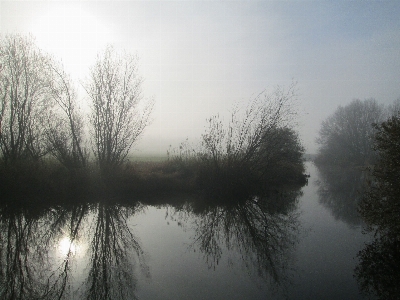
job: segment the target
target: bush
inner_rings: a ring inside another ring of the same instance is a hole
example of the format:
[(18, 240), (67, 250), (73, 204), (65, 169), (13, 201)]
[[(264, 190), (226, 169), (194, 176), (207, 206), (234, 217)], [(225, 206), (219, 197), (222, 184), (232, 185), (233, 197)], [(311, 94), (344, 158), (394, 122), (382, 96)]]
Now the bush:
[(237, 106), (233, 110), (229, 123), (225, 125), (222, 119), (217, 115), (207, 119), (208, 125), (206, 131), (202, 136), (201, 144), (196, 148), (192, 148), (187, 141), (181, 144), (174, 159), (186, 164), (190, 161), (196, 172), (196, 186), (202, 193), (215, 198), (247, 197), (266, 189), (274, 188), (278, 185), (297, 184), (304, 184), (306, 180), (302, 158), (304, 150), (296, 132), (292, 129), (294, 110), (293, 112), (294, 85), (287, 91), (277, 88), (273, 94), (268, 96), (265, 91), (253, 99), (244, 111)]

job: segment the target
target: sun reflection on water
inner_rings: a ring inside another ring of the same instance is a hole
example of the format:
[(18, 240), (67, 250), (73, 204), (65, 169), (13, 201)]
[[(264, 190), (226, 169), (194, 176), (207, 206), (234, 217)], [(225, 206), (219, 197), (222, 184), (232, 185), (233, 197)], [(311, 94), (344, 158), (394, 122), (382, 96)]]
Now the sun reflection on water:
[(59, 241), (58, 246), (58, 251), (60, 255), (64, 256), (75, 255), (76, 253), (77, 247), (76, 243), (69, 238), (68, 237), (64, 237)]

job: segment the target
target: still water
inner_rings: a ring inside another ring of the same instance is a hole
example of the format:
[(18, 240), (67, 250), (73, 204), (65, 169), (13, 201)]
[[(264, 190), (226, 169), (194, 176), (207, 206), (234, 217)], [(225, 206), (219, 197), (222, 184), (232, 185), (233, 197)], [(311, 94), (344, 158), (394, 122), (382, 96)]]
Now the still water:
[(357, 215), (356, 208), (362, 174), (343, 173), (339, 174), (331, 170), (317, 170), (312, 163), (307, 163), (307, 172), (310, 176), (308, 185), (299, 190), (291, 191), (277, 191), (265, 198), (250, 199), (234, 205), (216, 205), (197, 203), (194, 199), (181, 197), (156, 200), (157, 205), (144, 201), (136, 202), (131, 205), (116, 204), (111, 201), (62, 207), (53, 207), (43, 211), (34, 211), (3, 207), (1, 211), (0, 261), (1, 265), (0, 282), (0, 295), (2, 299), (223, 299), (363, 299), (353, 272), (358, 263), (357, 254), (372, 237), (362, 233), (363, 225)]

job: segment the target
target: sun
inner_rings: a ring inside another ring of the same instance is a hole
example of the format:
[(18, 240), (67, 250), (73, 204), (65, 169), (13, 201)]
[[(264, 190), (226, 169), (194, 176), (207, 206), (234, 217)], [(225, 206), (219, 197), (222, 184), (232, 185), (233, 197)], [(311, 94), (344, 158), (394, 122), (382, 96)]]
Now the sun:
[(60, 255), (64, 256), (75, 255), (76, 253), (77, 248), (75, 242), (71, 241), (68, 237), (64, 237), (59, 241), (58, 246), (58, 251)]
[(98, 52), (103, 49), (109, 43), (114, 43), (116, 35), (112, 32), (112, 28), (103, 22), (99, 18), (85, 10), (81, 3), (71, 2), (54, 2), (47, 5), (33, 22), (31, 28), (31, 32), (40, 48), (53, 55), (56, 59), (61, 60), (66, 70), (74, 77), (81, 79), (87, 74), (89, 66), (93, 63)]

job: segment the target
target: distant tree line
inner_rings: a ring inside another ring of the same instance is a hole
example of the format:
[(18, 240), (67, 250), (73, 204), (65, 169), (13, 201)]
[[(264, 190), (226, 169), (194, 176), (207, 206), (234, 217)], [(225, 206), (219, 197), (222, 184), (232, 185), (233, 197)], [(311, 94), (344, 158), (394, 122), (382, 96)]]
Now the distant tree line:
[(374, 163), (378, 156), (377, 151), (373, 148), (374, 138), (377, 127), (376, 125), (381, 123), (391, 115), (395, 114), (399, 111), (400, 105), (400, 100), (398, 100), (392, 105), (385, 108), (384, 106), (379, 104), (375, 99), (370, 99), (362, 100), (356, 99), (345, 106), (339, 106), (334, 113), (322, 122), (318, 136), (316, 140), (319, 147), (315, 160), (318, 165), (357, 166), (367, 166)]
[(362, 292), (368, 295), (373, 295), (378, 299), (400, 299), (398, 284), (400, 277), (399, 267), (400, 263), (400, 184), (400, 99), (387, 107), (380, 105), (373, 99), (363, 100), (354, 100), (348, 106), (340, 107), (329, 117), (322, 124), (317, 142), (320, 146), (315, 162), (322, 173), (339, 167), (345, 174), (341, 176), (342, 180), (355, 169), (367, 171), (362, 188), (356, 189), (356, 195), (352, 197), (344, 205), (351, 206), (353, 199), (357, 199), (358, 211), (366, 225), (367, 232), (374, 232), (374, 239), (365, 246), (358, 254), (359, 262), (355, 269), (355, 276)]

